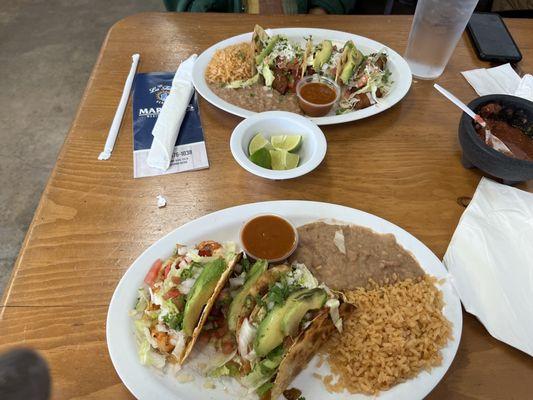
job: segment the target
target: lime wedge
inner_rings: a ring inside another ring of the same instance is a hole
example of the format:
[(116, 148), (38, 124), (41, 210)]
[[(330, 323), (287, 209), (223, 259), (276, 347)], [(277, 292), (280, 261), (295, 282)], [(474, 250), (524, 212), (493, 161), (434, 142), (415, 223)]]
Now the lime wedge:
[(281, 150), (285, 150), (289, 152), (297, 150), (300, 146), (302, 141), (302, 135), (277, 135), (271, 137), (271, 142), (273, 147)]
[(271, 143), (266, 139), (264, 137), (261, 133), (257, 133), (252, 139), (249, 144), (249, 149), (248, 147), (249, 155), (255, 154), (253, 153), (257, 152), (260, 149), (266, 147), (267, 149), (271, 149), (273, 147), (269, 144)]
[(269, 151), (264, 147), (260, 148), (251, 154), (250, 159), (253, 163), (259, 166), (264, 168), (271, 169), (271, 155)]
[(299, 155), (288, 152), (286, 154), (286, 158), (285, 169), (288, 170), (292, 169), (297, 167), (299, 162)]
[(299, 155), (291, 153), (285, 150), (273, 149), (275, 150), (270, 150), (271, 161), (271, 165), (273, 170), (287, 170), (292, 169), (297, 167), (299, 162)]

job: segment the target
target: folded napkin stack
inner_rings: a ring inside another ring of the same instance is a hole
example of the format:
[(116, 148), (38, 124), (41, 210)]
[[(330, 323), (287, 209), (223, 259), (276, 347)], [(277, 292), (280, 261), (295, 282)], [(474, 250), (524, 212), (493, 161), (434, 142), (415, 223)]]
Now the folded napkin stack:
[(483, 177), (473, 198), (461, 218), (444, 257), (443, 261), (452, 276), (452, 282), (457, 291), (466, 310), (477, 317), (492, 336), (533, 356), (533, 194), (505, 185), (500, 184)]
[(463, 76), (480, 96), (495, 94), (505, 94), (512, 95), (533, 101), (533, 75), (527, 74), (521, 78), (514, 70), (509, 63), (496, 67), (487, 69), (483, 68), (462, 72)]

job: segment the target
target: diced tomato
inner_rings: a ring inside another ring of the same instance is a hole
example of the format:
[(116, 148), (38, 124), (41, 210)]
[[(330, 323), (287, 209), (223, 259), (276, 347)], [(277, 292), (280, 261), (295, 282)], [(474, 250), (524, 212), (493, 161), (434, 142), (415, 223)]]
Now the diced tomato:
[(171, 268), (171, 264), (169, 264), (171, 263), (167, 264), (164, 270), (164, 274), (163, 275), (164, 279), (166, 279), (169, 273)]
[(163, 299), (166, 300), (172, 299), (180, 295), (181, 294), (179, 290), (176, 288), (172, 288), (163, 295)]
[(158, 258), (153, 264), (144, 279), (144, 282), (148, 285), (152, 287), (154, 287), (153, 286), (157, 280), (160, 271), (163, 265), (162, 261)]
[(180, 277), (176, 276), (174, 276), (172, 277), (172, 281), (174, 284), (178, 284), (182, 282), (181, 281)]
[(222, 344), (222, 351), (224, 354), (228, 354), (232, 353), (235, 347), (233, 343), (230, 341), (223, 341)]

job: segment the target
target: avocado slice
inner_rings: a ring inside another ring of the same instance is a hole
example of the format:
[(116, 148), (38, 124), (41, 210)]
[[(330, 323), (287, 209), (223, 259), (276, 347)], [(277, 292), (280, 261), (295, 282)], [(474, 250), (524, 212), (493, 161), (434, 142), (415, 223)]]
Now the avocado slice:
[(260, 65), (263, 61), (265, 57), (271, 53), (274, 48), (276, 44), (280, 39), (280, 35), (276, 35), (272, 37), (271, 37), (266, 47), (264, 47), (260, 53), (260, 54), (255, 57), (256, 65)]
[(276, 306), (270, 311), (267, 314), (258, 326), (257, 332), (253, 347), (257, 355), (260, 357), (266, 356), (271, 351), (282, 343), (285, 336), (282, 331), (281, 326), (283, 318), (287, 310), (286, 306), (296, 297), (308, 290), (306, 289), (300, 289), (291, 294), (283, 305)]
[(327, 294), (325, 290), (318, 288), (310, 289), (287, 301), (287, 303), (284, 308), (286, 310), (281, 321), (281, 329), (285, 337), (286, 336), (293, 336), (297, 334), (300, 323), (305, 314), (309, 311), (322, 308), (327, 299)]
[(317, 73), (325, 63), (329, 61), (333, 50), (333, 46), (331, 40), (325, 40), (320, 43), (320, 49), (315, 55), (313, 63), (313, 68)]
[(185, 305), (183, 321), (183, 331), (186, 336), (191, 336), (198, 323), (203, 307), (206, 305), (214, 290), (222, 274), (225, 270), (227, 265), (224, 259), (221, 258), (205, 263), (202, 271), (192, 287), (187, 297), (187, 301)]
[(363, 56), (361, 52), (354, 47), (353, 47), (348, 54), (346, 64), (343, 66), (342, 71), (340, 76), (341, 80), (346, 85), (363, 60)]
[(269, 263), (265, 260), (257, 260), (252, 267), (244, 284), (234, 298), (230, 305), (227, 318), (229, 328), (233, 333), (236, 329), (238, 320), (244, 309), (244, 305), (246, 298), (250, 292), (251, 289), (261, 276), (267, 269)]

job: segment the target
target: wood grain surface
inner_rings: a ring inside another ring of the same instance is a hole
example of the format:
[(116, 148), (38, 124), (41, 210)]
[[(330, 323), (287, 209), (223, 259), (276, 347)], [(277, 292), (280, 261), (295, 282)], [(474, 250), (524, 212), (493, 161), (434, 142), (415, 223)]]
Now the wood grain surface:
[[(281, 182), (268, 181), (251, 175), (235, 164), (229, 149), (229, 136), (240, 119), (217, 109), (201, 99), (200, 107), (210, 165), (209, 170), (133, 180), (132, 175), (132, 114), (129, 106), (111, 160), (104, 162), (98, 160), (131, 63), (131, 53), (140, 52), (139, 72), (174, 71), (180, 62), (194, 52), (199, 53), (220, 40), (252, 30), (255, 22), (267, 27), (321, 27), (356, 33), (380, 41), (403, 54), (412, 20), (407, 16), (279, 16), (148, 13), (126, 18), (112, 27), (103, 45), (76, 116), (35, 215), (14, 270), (12, 280), (4, 295), (0, 324), (0, 350), (26, 345), (42, 352), (52, 369), (53, 398), (114, 399), (131, 397), (113, 370), (105, 344), (105, 316), (114, 288), (128, 266), (150, 244), (183, 223), (210, 212), (243, 203), (281, 199), (302, 199), (336, 203), (364, 210), (392, 221), (421, 239), (439, 258), (443, 256), (463, 209), (457, 199), (472, 196), (481, 176), (478, 171), (462, 168), (456, 130), (461, 112), (436, 92), (428, 81), (415, 80), (406, 98), (390, 110), (362, 121), (323, 128), (328, 141), (328, 154), (320, 167), (305, 177)], [(458, 354), (449, 372), (428, 398), (435, 399), (524, 399), (533, 397), (533, 359), (491, 337), (474, 317), (465, 314), (464, 329)], [(463, 36), (439, 83), (467, 102), (477, 96), (460, 74), (460, 71), (489, 65), (478, 60), (467, 37)], [(533, 28), (531, 20), (507, 20), (508, 25), (523, 54), (522, 70), (533, 71)], [(167, 208), (157, 209), (155, 197), (162, 193), (168, 200)], [(520, 186), (533, 192), (533, 181)]]

